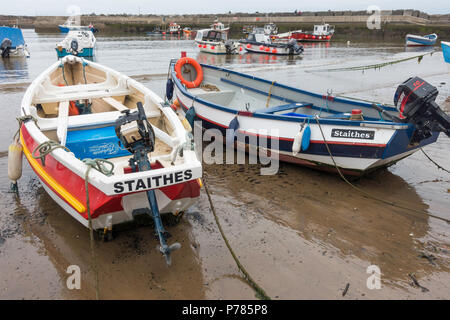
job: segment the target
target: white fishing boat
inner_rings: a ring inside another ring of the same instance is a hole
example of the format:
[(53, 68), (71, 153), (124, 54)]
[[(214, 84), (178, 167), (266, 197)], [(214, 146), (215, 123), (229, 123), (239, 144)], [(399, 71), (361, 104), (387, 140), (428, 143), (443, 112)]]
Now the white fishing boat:
[(174, 22), (171, 22), (168, 27), (166, 35), (167, 34), (173, 35), (180, 34), (181, 34), (182, 31), (181, 26)]
[[(209, 65), (189, 64), (183, 58), (171, 61), (171, 78), (175, 85), (175, 96), (180, 106), (180, 110), (193, 125), (196, 119), (204, 129), (218, 129), (223, 135), (243, 148), (251, 146), (281, 160), (325, 170), (334, 171), (338, 169), (345, 174), (360, 175), (376, 169), (388, 166), (414, 153), (422, 147), (435, 142), (442, 131), (450, 137), (450, 117), (443, 112), (435, 102), (438, 92), (436, 88), (418, 77), (410, 78), (399, 86), (394, 97), (395, 107), (380, 105), (309, 92), (272, 81), (227, 69)], [(186, 82), (187, 77), (193, 74), (197, 75), (194, 81)], [(265, 139), (266, 143), (259, 143), (260, 139)]]
[(215, 19), (213, 23), (213, 24), (210, 25), (210, 28), (214, 30), (221, 31), (228, 33), (230, 28), (229, 27), (225, 27), (225, 25), (217, 19)]
[(431, 34), (423, 36), (410, 34), (407, 34), (405, 38), (406, 40), (406, 45), (409, 46), (432, 46), (436, 43), (438, 36), (435, 34)]
[(91, 31), (69, 31), (65, 39), (56, 45), (56, 51), (59, 58), (63, 57), (67, 55), (72, 55), (80, 57), (93, 57), (96, 43), (96, 39), (94, 35)]
[(216, 54), (235, 54), (243, 51), (239, 43), (228, 39), (227, 31), (212, 29), (203, 29), (197, 31), (195, 41), (198, 47), (201, 52)]
[[(185, 210), (193, 204), (199, 196), (202, 168), (196, 156), (191, 138), (174, 112), (161, 98), (141, 84), (125, 75), (104, 66), (70, 55), (56, 62), (35, 79), (25, 93), (20, 109), (21, 117), (20, 140), (25, 156), (45, 190), (64, 210), (83, 225), (88, 227), (90, 215), (93, 229), (110, 232), (113, 225), (133, 221), (142, 215), (153, 218), (162, 253), (170, 260), (171, 247), (166, 244), (166, 234), (160, 218), (179, 219)], [(19, 177), (9, 175), (13, 181)]]
[(247, 38), (239, 41), (240, 44), (244, 47), (246, 51), (253, 53), (269, 54), (274, 55), (300, 55), (304, 50), (302, 45), (297, 44), (297, 41), (291, 40), (285, 43), (277, 42), (273, 42), (270, 36), (266, 34), (263, 28), (255, 28), (253, 32), (247, 35)]
[(17, 57), (31, 57), (29, 52), (22, 33), (21, 29), (14, 26), (13, 27), (1, 26), (0, 29), (0, 49), (2, 58)]

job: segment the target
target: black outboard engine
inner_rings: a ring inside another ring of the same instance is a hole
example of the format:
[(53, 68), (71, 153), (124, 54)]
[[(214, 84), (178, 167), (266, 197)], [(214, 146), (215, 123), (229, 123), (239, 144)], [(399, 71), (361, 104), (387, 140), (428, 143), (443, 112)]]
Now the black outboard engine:
[(287, 46), (289, 49), (289, 54), (292, 55), (295, 53), (298, 54), (302, 53), (304, 49), (303, 50), (303, 46), (298, 44), (296, 39), (293, 39), (293, 38), (289, 40)]
[(78, 52), (78, 41), (75, 39), (74, 38), (71, 42), (70, 46), (73, 53), (77, 54)]
[(412, 77), (401, 84), (397, 89), (394, 98), (394, 102), (400, 114), (400, 118), (405, 122), (415, 124), (415, 130), (410, 143), (417, 143), (430, 137), (433, 132), (443, 132), (450, 137), (450, 117), (436, 104), (435, 100), (438, 94), (437, 88), (418, 77)]
[(4, 38), (0, 45), (1, 53), (2, 58), (6, 58), (9, 57), (12, 45), (12, 41), (8, 38)]
[(234, 54), (236, 51), (236, 49), (233, 41), (229, 40), (228, 39), (225, 43), (226, 53), (229, 54)]

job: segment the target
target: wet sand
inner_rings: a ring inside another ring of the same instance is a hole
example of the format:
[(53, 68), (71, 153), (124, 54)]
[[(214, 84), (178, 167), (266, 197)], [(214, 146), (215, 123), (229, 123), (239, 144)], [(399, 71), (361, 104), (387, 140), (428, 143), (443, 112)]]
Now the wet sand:
[[(444, 222), (383, 204), (360, 195), (337, 176), (281, 162), (279, 174), (261, 177), (258, 165), (204, 165), (204, 175), (223, 229), (239, 259), (258, 284), (274, 299), (450, 299), (450, 226)], [(89, 244), (89, 232), (60, 208), (46, 193), (25, 160), (23, 176), (19, 183), (20, 197), (8, 192), (7, 165), (7, 147), (16, 129), (15, 118), (26, 84), (15, 86), (8, 83), (0, 88), (2, 99), (0, 104), (3, 115), (0, 128), (0, 170), (5, 173), (0, 177), (0, 299), (94, 299), (95, 291)], [(257, 299), (253, 290), (243, 279), (216, 226), (206, 194), (203, 189), (199, 201), (187, 211), (179, 225), (166, 228), (173, 235), (169, 242), (181, 242), (182, 248), (173, 254), (173, 265), (169, 268), (157, 250), (152, 228), (146, 227), (120, 232), (113, 242), (96, 242), (100, 284), (100, 299)], [(374, 195), (443, 217), (450, 218), (450, 175), (438, 169), (419, 152), (387, 169), (376, 172), (353, 183)], [(337, 86), (336, 92), (356, 95), (362, 98), (391, 100), (394, 86), (380, 75), (376, 78), (350, 77), (344, 74), (329, 75), (336, 80), (348, 79), (349, 86)], [(287, 84), (305, 74), (288, 63), (278, 62), (286, 74), (277, 73), (256, 61), (248, 65), (232, 60), (224, 63), (237, 63), (237, 68), (253, 70), (256, 75), (283, 77)], [(439, 103), (448, 107), (450, 75), (431, 70), (424, 58), (423, 76), (434, 83), (446, 83), (440, 87)], [(450, 138), (441, 136), (436, 144), (426, 148), (427, 153), (445, 167), (449, 167)], [(164, 85), (164, 66), (148, 74), (128, 72), (161, 95)], [(77, 265), (82, 269), (81, 290), (69, 290), (66, 286), (68, 265)], [(381, 290), (371, 290), (366, 287), (368, 265), (378, 265), (381, 271)], [(311, 74), (312, 84), (305, 83), (306, 88), (314, 84), (325, 75)], [(409, 274), (413, 274), (421, 286), (430, 290), (426, 291), (412, 284)], [(39, 73), (32, 65), (37, 63), (30, 61), (29, 74)], [(349, 287), (346, 296), (342, 295), (347, 283)], [(324, 91), (329, 84), (323, 84), (319, 90)], [(18, 79), (24, 84), (32, 79)], [(158, 55), (155, 60), (167, 61)], [(103, 56), (108, 65), (109, 57)]]

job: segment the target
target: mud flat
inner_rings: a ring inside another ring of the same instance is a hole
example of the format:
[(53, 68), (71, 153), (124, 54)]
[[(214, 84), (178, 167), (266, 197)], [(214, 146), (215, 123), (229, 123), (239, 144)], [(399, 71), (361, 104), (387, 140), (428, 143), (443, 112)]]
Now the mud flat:
[[(281, 163), (279, 173), (271, 176), (261, 176), (259, 165), (230, 165), (204, 164), (204, 175), (220, 222), (231, 245), (245, 268), (272, 299), (450, 299), (450, 227), (445, 222), (365, 198), (334, 175), (288, 164)], [(15, 121), (24, 92), (31, 81), (48, 65), (55, 61), (54, 47), (58, 37), (42, 35), (26, 30), (25, 35), (32, 54), (31, 58), (18, 63), (4, 65), (0, 87), (2, 116), (0, 122), (0, 188), (0, 299), (78, 299), (95, 297), (94, 276), (91, 266), (88, 230), (63, 211), (44, 191), (30, 167), (24, 162), (23, 176), (19, 182), (20, 197), (10, 193), (7, 175), (7, 148), (18, 126)], [(436, 102), (450, 111), (450, 76), (445, 70), (441, 52), (425, 56), (420, 63), (410, 61), (377, 70), (361, 72), (313, 72), (317, 69), (362, 65), (403, 58), (417, 53), (404, 52), (403, 46), (363, 44), (349, 46), (332, 43), (328, 46), (308, 46), (302, 58), (266, 60), (259, 55), (221, 57), (200, 55), (191, 42), (176, 40), (149, 40), (138, 37), (106, 38), (100, 40), (99, 61), (137, 79), (163, 96), (169, 57), (178, 57), (180, 49), (200, 61), (232, 68), (243, 72), (318, 92), (333, 88), (333, 93), (391, 103), (397, 84), (414, 74), (437, 86), (440, 93)], [(173, 254), (173, 265), (169, 269), (157, 249), (152, 227), (146, 227), (120, 232), (113, 242), (96, 242), (100, 282), (100, 299), (256, 299), (254, 291), (243, 279), (216, 226), (206, 194), (203, 189), (199, 201), (186, 212), (180, 224), (167, 229), (172, 235), (170, 242), (180, 242), (183, 248)], [(376, 196), (450, 219), (450, 176), (430, 163), (422, 153), (418, 152), (397, 164), (356, 181), (355, 185)], [(450, 139), (442, 135), (436, 143), (424, 149), (432, 158), (449, 169)], [(69, 265), (78, 265), (81, 270), (81, 290), (69, 290), (66, 285)], [(369, 265), (377, 265), (381, 272), (381, 289), (370, 289), (366, 286)], [(421, 287), (414, 285), (411, 274)]]

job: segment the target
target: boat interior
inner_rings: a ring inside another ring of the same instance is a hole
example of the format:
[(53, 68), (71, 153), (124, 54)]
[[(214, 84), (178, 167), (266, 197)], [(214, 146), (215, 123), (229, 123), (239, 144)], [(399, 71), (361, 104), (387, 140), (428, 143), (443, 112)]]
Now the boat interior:
[(136, 110), (138, 101), (142, 103), (148, 120), (152, 125), (156, 135), (155, 150), (151, 154), (152, 160), (156, 159), (164, 166), (169, 165), (177, 147), (177, 139), (171, 122), (160, 110), (156, 102), (142, 90), (137, 89), (129, 78), (119, 74), (106, 72), (86, 64), (80, 60), (71, 61), (63, 64), (46, 77), (38, 86), (32, 99), (30, 113), (38, 120), (38, 124), (44, 135), (66, 147), (80, 160), (87, 158), (98, 158), (107, 159), (115, 164), (115, 173), (124, 173), (131, 155), (127, 150), (119, 146), (119, 140), (115, 131), (115, 120), (122, 115), (124, 110)]
[[(282, 86), (277, 86), (276, 82), (262, 81), (246, 76), (219, 69), (211, 68), (203, 65), (203, 80), (198, 88), (187, 89), (191, 94), (208, 102), (236, 110), (271, 115), (308, 118), (317, 115), (322, 118), (350, 120), (353, 109), (361, 109), (364, 120), (377, 121), (390, 121), (383, 118), (379, 112), (368, 103), (357, 103), (353, 101), (338, 99), (330, 95), (321, 95)], [(181, 75), (186, 79), (195, 78), (196, 72), (192, 66), (185, 65)], [(396, 114), (393, 108), (383, 107), (391, 114)]]

